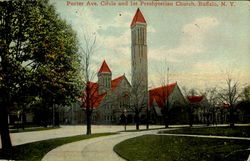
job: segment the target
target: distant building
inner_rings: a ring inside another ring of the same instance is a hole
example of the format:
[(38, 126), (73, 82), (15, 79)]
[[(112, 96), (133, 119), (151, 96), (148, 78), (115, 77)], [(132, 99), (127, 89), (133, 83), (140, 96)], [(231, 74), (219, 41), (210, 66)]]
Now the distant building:
[(168, 112), (170, 113), (170, 123), (176, 124), (181, 123), (187, 123), (188, 117), (186, 111), (187, 111), (186, 106), (187, 102), (180, 89), (177, 83), (172, 83), (174, 84), (171, 84), (156, 88), (149, 90), (149, 106), (151, 110), (151, 116), (153, 113), (153, 117), (152, 120), (157, 123), (163, 123), (163, 117), (162, 119), (163, 114), (162, 112), (163, 108), (168, 108)]
[(191, 111), (194, 117), (194, 123), (203, 123), (201, 124), (211, 122), (211, 116), (209, 114), (209, 109), (208, 102), (205, 96), (187, 96), (187, 100), (189, 101), (189, 106), (190, 104)]

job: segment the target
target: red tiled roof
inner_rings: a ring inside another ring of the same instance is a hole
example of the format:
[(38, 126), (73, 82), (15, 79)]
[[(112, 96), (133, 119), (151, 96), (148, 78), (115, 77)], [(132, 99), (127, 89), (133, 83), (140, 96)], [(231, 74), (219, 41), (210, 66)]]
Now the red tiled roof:
[(107, 64), (105, 60), (104, 60), (100, 69), (98, 72), (99, 73), (101, 73), (106, 72), (111, 73), (111, 71)]
[(192, 103), (196, 103), (201, 102), (204, 97), (205, 96), (187, 96), (187, 99)]
[[(87, 85), (89, 86), (90, 92), (89, 96), (90, 98), (90, 107), (91, 107), (95, 108), (99, 106), (104, 98), (105, 98), (106, 94), (106, 93), (99, 95), (98, 92), (98, 84), (93, 82), (89, 82)], [(84, 92), (82, 97), (83, 101), (82, 107), (85, 108), (86, 108), (86, 93)]]
[(116, 78), (111, 81), (111, 85), (112, 89), (113, 92), (116, 88), (117, 87), (118, 87), (121, 82), (122, 79), (126, 77), (123, 75), (121, 76)]
[(153, 101), (157, 101), (156, 102), (158, 106), (158, 107), (162, 108), (163, 107), (165, 102), (168, 98), (169, 96), (173, 91), (177, 83), (172, 83), (174, 84), (171, 84), (164, 86), (156, 88), (149, 90), (150, 104), (151, 107), (153, 103)]
[(226, 108), (230, 107), (229, 106), (229, 104), (223, 103), (223, 107)]
[(139, 8), (138, 8), (134, 17), (132, 21), (130, 26), (134, 25), (136, 22), (145, 23), (146, 23), (146, 22), (143, 15), (142, 14)]
[[(90, 82), (88, 84), (90, 91), (90, 106), (94, 108), (97, 108), (101, 103), (104, 98), (105, 98), (106, 94), (106, 93), (99, 95), (98, 90), (98, 83)], [(112, 91), (113, 91), (119, 86), (121, 82), (125, 77), (124, 75), (121, 76), (116, 78), (111, 81)], [(86, 93), (84, 92), (82, 97), (83, 101), (82, 107), (85, 108), (86, 108)]]

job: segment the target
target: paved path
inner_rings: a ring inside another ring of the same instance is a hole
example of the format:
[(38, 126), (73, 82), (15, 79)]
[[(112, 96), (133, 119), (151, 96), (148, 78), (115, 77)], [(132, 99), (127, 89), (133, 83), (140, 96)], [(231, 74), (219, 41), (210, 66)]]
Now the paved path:
[[(18, 145), (33, 142), (50, 139), (63, 137), (74, 136), (79, 135), (86, 134), (86, 126), (81, 125), (77, 125), (75, 126), (61, 126), (61, 128), (51, 130), (39, 131), (28, 132), (12, 133), (10, 134), (12, 143), (14, 145)], [(92, 125), (92, 133), (114, 132), (116, 132), (124, 130), (124, 126), (106, 125)], [(127, 126), (127, 129), (130, 130), (134, 130), (135, 128), (134, 124), (133, 126)], [(159, 128), (164, 126), (153, 125), (149, 127), (152, 128)], [(140, 128), (143, 129), (146, 127), (142, 125)], [(1, 140), (0, 142), (0, 149), (1, 147)]]
[[(16, 133), (12, 133), (10, 134), (13, 146), (14, 145), (18, 145), (33, 142), (50, 139), (64, 137), (79, 135), (85, 134), (86, 132), (86, 126), (82, 125), (77, 125), (73, 126), (61, 126), (61, 128), (57, 129), (41, 131), (25, 132)], [(123, 131), (125, 126), (121, 125), (92, 125), (92, 133), (96, 133), (111, 132)], [(150, 125), (150, 128), (158, 128), (163, 127), (165, 126), (155, 125)], [(134, 125), (130, 125), (126, 127), (129, 130), (134, 130), (135, 126)], [(188, 127), (188, 125), (173, 125), (169, 127)], [(146, 129), (145, 125), (141, 125), (139, 129)], [(217, 125), (220, 126), (227, 126), (225, 125)], [(0, 142), (0, 149), (1, 147), (1, 140)], [(199, 127), (200, 125), (199, 125), (195, 125)], [(203, 125), (201, 125), (201, 126), (205, 126)]]
[[(176, 134), (158, 134), (156, 133), (160, 130), (150, 130), (152, 131), (131, 132), (123, 133), (116, 135), (97, 138), (86, 140), (81, 141), (64, 145), (57, 148), (53, 150), (46, 154), (42, 161), (97, 161), (123, 161), (125, 160), (120, 157), (113, 151), (113, 147), (120, 142), (126, 140), (130, 138), (136, 137), (149, 134), (152, 135), (165, 135), (178, 136), (197, 137), (212, 138), (229, 139), (233, 139), (250, 140), (250, 138), (235, 137), (215, 136), (196, 135)], [(247, 161), (250, 161), (250, 155), (248, 159)]]
[(113, 147), (120, 142), (127, 139), (139, 136), (150, 134), (156, 134), (158, 130), (149, 130), (151, 131), (131, 132), (124, 132), (120, 134), (91, 139), (81, 141), (64, 145), (57, 148), (53, 150), (46, 154), (42, 161), (94, 161), (123, 161), (125, 160), (120, 157), (113, 151)]

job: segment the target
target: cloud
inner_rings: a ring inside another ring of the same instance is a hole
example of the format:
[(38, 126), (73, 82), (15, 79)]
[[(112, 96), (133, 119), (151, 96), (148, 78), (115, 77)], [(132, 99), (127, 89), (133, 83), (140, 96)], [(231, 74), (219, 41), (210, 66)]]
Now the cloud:
[(148, 25), (147, 28), (147, 33), (155, 33), (156, 31), (152, 26)]
[(133, 15), (132, 13), (126, 12), (120, 12), (122, 13), (118, 13), (115, 17), (111, 18), (112, 20), (112, 21), (103, 25), (103, 29), (106, 29), (110, 27), (121, 28), (128, 28), (129, 26), (130, 21)]
[(129, 55), (130, 51), (130, 40), (131, 42), (130, 36), (130, 32), (129, 30), (127, 31), (120, 34), (122, 35), (118, 36), (114, 36), (110, 35), (106, 36), (102, 36), (100, 37), (102, 41), (102, 46), (113, 51), (114, 53), (118, 54)]
[[(186, 71), (171, 71), (170, 69), (169, 78), (169, 83), (172, 83), (177, 81), (180, 86), (182, 87), (184, 86), (189, 88), (202, 89), (216, 87), (221, 88), (225, 88), (226, 86), (226, 80), (229, 74), (234, 81), (239, 81), (240, 85), (243, 87), (250, 84), (249, 83), (250, 76), (249, 72), (249, 68), (240, 68), (228, 71), (229, 67), (222, 64), (218, 62), (197, 62), (190, 66), (190, 70)], [(151, 86), (156, 87), (161, 85), (161, 82), (159, 74), (155, 71), (149, 70), (149, 81), (151, 85)]]
[(223, 68), (222, 69), (222, 65), (221, 65), (217, 62), (197, 62), (193, 63), (191, 67), (193, 71), (205, 73), (216, 73), (221, 72)]
[(170, 49), (165, 46), (163, 46), (160, 48), (155, 49), (151, 50), (149, 57), (153, 59), (160, 60), (165, 59), (167, 56), (167, 61), (172, 62), (176, 62), (180, 61), (179, 57), (187, 56), (191, 56), (202, 52), (203, 50), (203, 43), (206, 38), (208, 32), (213, 29), (213, 28), (219, 24), (218, 20), (216, 18), (206, 17), (201, 17), (203, 18), (198, 18), (194, 19), (191, 23), (184, 25), (181, 31), (182, 32), (182, 36), (180, 40), (180, 43), (175, 47)]

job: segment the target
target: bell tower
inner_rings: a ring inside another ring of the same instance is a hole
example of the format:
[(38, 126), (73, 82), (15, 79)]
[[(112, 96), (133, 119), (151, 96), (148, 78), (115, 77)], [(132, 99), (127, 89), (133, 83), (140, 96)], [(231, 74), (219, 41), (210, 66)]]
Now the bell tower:
[(132, 21), (130, 26), (131, 30), (131, 60), (132, 65), (131, 69), (132, 75), (132, 87), (134, 88), (138, 88), (138, 89), (143, 96), (147, 98), (146, 100), (148, 100), (148, 70), (147, 51), (147, 24), (142, 13), (139, 8), (138, 8)]
[(98, 83), (99, 87), (98, 89), (98, 93), (101, 94), (108, 93), (106, 92), (110, 91), (111, 87), (111, 83), (112, 75), (111, 71), (107, 64), (105, 60), (104, 60), (100, 69), (98, 72)]

